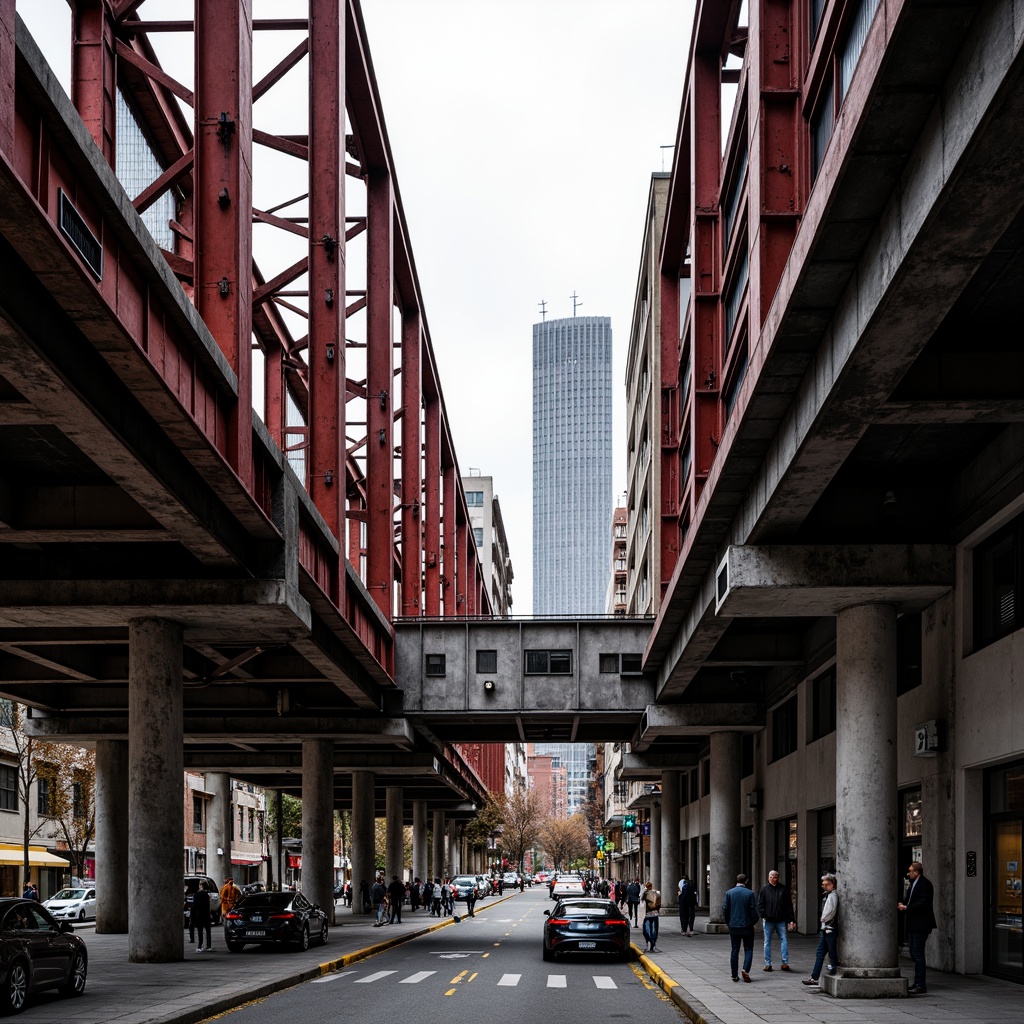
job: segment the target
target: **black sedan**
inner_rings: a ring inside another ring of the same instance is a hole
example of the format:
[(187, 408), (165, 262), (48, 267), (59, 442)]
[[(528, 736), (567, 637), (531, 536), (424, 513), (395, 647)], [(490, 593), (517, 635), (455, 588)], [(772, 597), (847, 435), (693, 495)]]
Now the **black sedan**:
[(543, 945), (543, 960), (550, 961), (562, 953), (592, 952), (612, 953), (624, 961), (631, 957), (630, 928), (629, 921), (613, 901), (604, 899), (574, 899), (559, 901), (551, 911), (545, 911), (547, 918), (544, 924)]
[(77, 996), (83, 994), (86, 986), (88, 958), (84, 942), (75, 934), (71, 922), (57, 922), (47, 910), (34, 901), (15, 898), (0, 898), (0, 1013), (10, 1014), (22, 1011), (29, 993), (55, 988), (64, 996)]
[(229, 952), (240, 952), (246, 944), (264, 944), (268, 943), (289, 944), (300, 950), (308, 949), (312, 938), (325, 945), (328, 939), (328, 914), (317, 905), (312, 904), (299, 892), (263, 892), (244, 896), (224, 917), (225, 939)]

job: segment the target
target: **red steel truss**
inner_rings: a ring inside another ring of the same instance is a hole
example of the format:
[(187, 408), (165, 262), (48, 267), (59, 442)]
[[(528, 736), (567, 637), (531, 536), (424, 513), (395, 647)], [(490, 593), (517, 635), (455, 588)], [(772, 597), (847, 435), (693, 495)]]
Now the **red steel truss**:
[[(263, 425), (290, 458), (335, 544), (298, 521), (298, 562), (332, 608), (344, 616), (370, 653), (389, 673), (393, 616), (489, 614), (491, 605), (473, 538), (358, 0), (308, 0), (308, 17), (254, 20), (251, 0), (202, 0), (193, 21), (146, 21), (140, 0), (69, 0), (73, 21), (72, 100), (106, 163), (117, 166), (116, 99), (119, 90), (163, 170), (132, 202), (140, 214), (170, 193), (174, 196), (173, 244), (164, 250), (166, 261), (224, 354), (230, 388), (190, 348), (185, 331), (161, 309), (109, 240), (102, 211), (69, 180), (59, 146), (40, 119), (14, 113), (14, 0), (0, 0), (0, 152), (53, 222), (57, 215), (50, 185), (60, 183), (103, 245), (107, 271), (92, 286), (122, 333), (148, 360), (165, 393), (184, 408), (208, 448), (199, 461), (216, 461), (238, 482), (252, 505), (270, 515), (269, 472), (253, 445), (254, 350), (262, 363)], [(254, 155), (262, 148), (309, 164), (305, 195), (282, 195), (265, 210), (253, 205)], [(305, 75), (309, 115), (287, 132), (262, 130), (256, 101)], [(179, 67), (157, 57), (163, 39), (173, 32), (194, 37), (193, 83)], [(254, 81), (254, 37), (283, 39), (286, 53), (262, 79)], [(282, 245), (254, 245), (254, 227), (280, 232)], [(297, 237), (305, 251), (297, 260), (279, 257)]]

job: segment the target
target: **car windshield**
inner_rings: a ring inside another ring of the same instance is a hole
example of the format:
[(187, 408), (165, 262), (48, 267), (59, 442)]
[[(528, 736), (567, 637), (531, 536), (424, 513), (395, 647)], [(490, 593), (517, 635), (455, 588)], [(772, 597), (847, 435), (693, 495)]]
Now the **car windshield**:
[(63, 889), (52, 897), (53, 900), (76, 900), (85, 898), (86, 889)]
[(244, 908), (251, 909), (258, 907), (279, 908), (287, 906), (296, 894), (288, 892), (263, 892), (243, 896), (241, 900), (236, 904), (236, 909)]
[(453, 879), (453, 884), (461, 886), (471, 886), (476, 884), (476, 878), (468, 876), (458, 876)]

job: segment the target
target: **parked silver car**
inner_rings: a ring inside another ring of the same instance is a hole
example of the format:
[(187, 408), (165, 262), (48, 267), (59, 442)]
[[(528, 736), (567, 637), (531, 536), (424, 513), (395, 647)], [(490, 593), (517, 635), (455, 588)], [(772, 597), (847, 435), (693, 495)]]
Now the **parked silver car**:
[(83, 921), (96, 918), (96, 891), (94, 887), (77, 887), (63, 889), (42, 903), (56, 920), (74, 920)]

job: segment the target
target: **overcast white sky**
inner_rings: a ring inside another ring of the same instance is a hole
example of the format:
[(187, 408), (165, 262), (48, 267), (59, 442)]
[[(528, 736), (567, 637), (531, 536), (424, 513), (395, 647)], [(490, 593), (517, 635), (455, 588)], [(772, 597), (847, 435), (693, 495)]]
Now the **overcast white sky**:
[[(659, 148), (674, 143), (693, 14), (691, 0), (362, 0), (362, 8), (426, 310), (461, 469), (493, 476), (509, 539), (514, 574), (514, 612), (528, 615), (532, 606), (531, 476), (532, 326), (545, 299), (549, 317), (571, 316), (573, 291), (581, 298), (580, 314), (611, 316), (615, 351), (615, 492), (625, 490), (625, 361), (650, 173), (671, 168), (671, 151)], [(17, 8), (66, 87), (69, 66), (66, 0), (17, 0)], [(181, 0), (146, 0), (140, 17), (189, 17), (192, 4)], [(255, 0), (256, 17), (306, 14), (302, 0)], [(296, 103), (305, 104), (303, 76), (294, 83)], [(277, 61), (256, 57), (257, 75)], [(190, 50), (191, 36), (176, 42)]]

